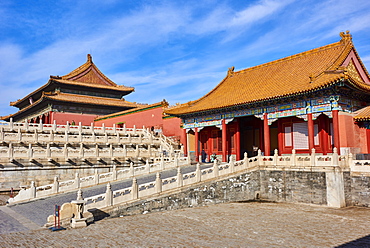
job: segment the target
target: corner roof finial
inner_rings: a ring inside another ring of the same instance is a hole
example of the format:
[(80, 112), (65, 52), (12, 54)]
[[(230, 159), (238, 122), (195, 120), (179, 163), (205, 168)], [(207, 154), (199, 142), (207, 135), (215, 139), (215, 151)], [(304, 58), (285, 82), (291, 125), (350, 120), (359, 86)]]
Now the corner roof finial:
[(229, 68), (228, 71), (227, 76), (230, 76), (234, 74), (234, 71), (235, 67), (233, 66)]
[(347, 32), (340, 32), (340, 36), (342, 39), (342, 41), (352, 41), (352, 35), (351, 35), (349, 30), (345, 31)]
[(87, 61), (92, 63), (92, 58), (91, 54), (87, 54)]

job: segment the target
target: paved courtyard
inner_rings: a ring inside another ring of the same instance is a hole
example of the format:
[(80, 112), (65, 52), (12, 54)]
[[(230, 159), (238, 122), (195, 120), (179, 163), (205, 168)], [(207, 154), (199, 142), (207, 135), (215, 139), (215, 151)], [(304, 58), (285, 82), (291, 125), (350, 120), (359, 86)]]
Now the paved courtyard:
[(81, 229), (68, 229), (63, 231), (53, 232), (46, 229), (0, 234), (0, 247), (337, 247), (370, 247), (370, 208), (351, 208), (335, 209), (324, 207), (295, 204), (246, 202), (248, 203), (234, 203), (214, 205), (203, 207), (155, 213), (102, 220)]

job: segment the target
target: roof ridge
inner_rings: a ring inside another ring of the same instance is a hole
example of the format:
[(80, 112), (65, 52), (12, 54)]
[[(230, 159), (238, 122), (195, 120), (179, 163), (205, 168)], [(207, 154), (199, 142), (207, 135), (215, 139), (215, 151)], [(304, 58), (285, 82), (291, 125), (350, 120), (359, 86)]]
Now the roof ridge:
[(244, 73), (244, 72), (258, 68), (264, 67), (287, 61), (300, 57), (304, 56), (321, 51), (335, 47), (343, 43), (340, 41), (337, 42), (333, 43), (327, 45), (312, 49), (296, 54), (292, 55), (282, 58), (262, 64), (254, 66), (234, 72), (235, 73), (239, 74), (240, 73)]
[[(217, 85), (212, 90), (202, 97), (197, 100), (191, 101), (184, 103), (190, 105), (200, 101), (205, 98), (219, 87), (227, 78), (236, 75), (234, 74), (239, 74), (253, 70), (257, 68), (261, 68), (269, 66), (286, 61), (299, 57), (310, 54), (314, 53), (335, 47), (343, 43), (344, 38), (342, 37), (341, 41), (336, 42), (306, 51), (286, 57), (276, 60), (272, 61), (259, 65), (251, 67), (238, 71), (234, 72), (234, 67), (229, 68), (226, 77)], [(181, 106), (182, 105), (180, 105), (173, 108), (174, 109)]]
[(79, 78), (75, 79), (77, 80), (72, 80), (72, 78), (73, 78), (88, 70), (89, 68), (93, 68), (100, 76), (110, 84), (110, 86), (117, 86), (117, 84), (116, 84), (100, 71), (94, 63), (93, 63), (91, 54), (87, 54), (87, 61), (82, 65), (75, 69), (69, 73), (65, 75), (60, 77), (62, 79), (74, 81), (78, 81)]

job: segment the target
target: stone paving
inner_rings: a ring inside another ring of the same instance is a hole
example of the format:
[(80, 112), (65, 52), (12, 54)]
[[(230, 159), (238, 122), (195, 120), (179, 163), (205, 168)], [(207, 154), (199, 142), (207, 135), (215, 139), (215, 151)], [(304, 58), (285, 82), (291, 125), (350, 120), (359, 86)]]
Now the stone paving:
[(248, 203), (233, 203), (213, 205), (204, 207), (177, 210), (173, 211), (151, 213), (143, 215), (127, 216), (121, 218), (107, 219), (95, 223), (81, 229), (68, 229), (63, 231), (53, 232), (47, 229), (5, 234), (0, 234), (0, 247), (370, 247), (370, 208), (350, 208), (334, 209), (325, 207), (297, 204), (246, 202)]
[[(48, 216), (53, 214), (54, 206), (75, 200), (77, 196), (77, 191), (73, 192), (61, 194), (55, 196), (15, 205), (7, 206), (13, 211), (25, 217), (25, 222), (32, 222), (42, 227), (46, 222)], [(10, 225), (15, 218), (10, 216), (8, 216), (3, 218), (6, 220), (6, 225), (0, 222), (0, 233), (5, 233), (17, 231), (24, 231), (24, 227), (19, 225), (19, 220), (15, 220), (13, 226)], [(104, 193), (106, 190), (106, 184), (102, 184), (94, 187), (83, 189), (83, 196), (87, 197)], [(130, 187), (132, 183), (132, 179), (125, 180), (114, 182), (111, 185), (112, 190), (117, 190), (126, 187)], [(146, 183), (155, 180), (155, 174), (152, 174), (138, 177), (138, 184)], [(175, 169), (162, 172), (161, 177), (163, 178), (175, 176), (178, 171)], [(182, 173), (187, 173), (195, 170), (196, 166), (192, 165), (190, 166), (186, 166), (181, 169)], [(212, 166), (211, 164), (206, 164), (201, 166), (202, 169)], [(6, 213), (0, 209), (0, 217), (6, 215)]]

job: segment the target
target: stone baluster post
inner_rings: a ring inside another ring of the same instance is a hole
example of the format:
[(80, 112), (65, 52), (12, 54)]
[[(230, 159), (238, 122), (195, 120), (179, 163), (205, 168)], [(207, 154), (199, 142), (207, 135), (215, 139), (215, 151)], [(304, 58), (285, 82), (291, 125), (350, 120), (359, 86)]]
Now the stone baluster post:
[(53, 131), (56, 132), (57, 131), (57, 127), (56, 120), (54, 120), (53, 123)]
[(21, 129), (18, 129), (18, 142), (22, 142), (22, 134)]
[(8, 152), (8, 156), (10, 161), (13, 161), (14, 159), (14, 150), (11, 142), (9, 143)]
[(43, 126), (42, 119), (40, 119), (39, 126), (39, 128), (38, 128), (40, 131), (41, 133), (43, 130)]
[(49, 141), (51, 142), (54, 142), (54, 134), (53, 130), (50, 130), (50, 134), (49, 139), (50, 137)]
[(68, 152), (68, 148), (67, 144), (64, 144), (64, 159), (67, 161), (69, 159)]
[(59, 180), (58, 176), (55, 176), (54, 179), (53, 186), (52, 190), (54, 194), (59, 192)]
[(65, 143), (68, 143), (69, 141), (68, 133), (66, 129), (65, 132), (65, 136), (64, 137), (65, 139)]
[(51, 159), (51, 154), (50, 143), (47, 143), (46, 152), (46, 157), (48, 160)]
[(134, 177), (135, 176), (135, 172), (134, 169), (133, 162), (131, 162), (130, 165), (129, 173), (131, 177)]
[(230, 156), (229, 166), (230, 170), (230, 173), (233, 173), (235, 171), (235, 167), (234, 158), (233, 156)]
[(99, 148), (98, 144), (95, 144), (95, 157), (98, 158), (99, 158)]
[(76, 189), (79, 189), (80, 187), (80, 179), (78, 171), (75, 175), (75, 180), (74, 184)]
[(91, 122), (90, 129), (91, 133), (95, 133), (95, 131), (94, 128), (95, 130), (94, 124), (95, 123)]
[(149, 161), (150, 160), (146, 159), (145, 170), (147, 173), (148, 174), (150, 174), (150, 166)]
[(81, 131), (78, 131), (78, 140), (79, 142), (83, 142), (83, 138), (82, 133)]
[(139, 190), (138, 189), (137, 179), (134, 176), (132, 184), (132, 192), (131, 190), (132, 195), (132, 199), (138, 199)]
[(128, 133), (128, 143), (131, 144), (132, 144), (132, 138), (130, 133)]
[(99, 170), (95, 169), (94, 177), (94, 181), (95, 185), (98, 185), (99, 183), (99, 176), (98, 171)]
[(35, 194), (37, 193), (36, 190), (35, 182), (33, 181), (31, 181), (30, 189), (30, 193), (29, 198), (32, 199), (36, 198), (37, 195)]
[(152, 156), (151, 145), (150, 143), (148, 146), (148, 157), (151, 157)]
[(66, 127), (66, 132), (69, 133), (70, 131), (70, 126), (69, 121), (66, 122), (66, 126), (65, 129)]
[(104, 141), (107, 145), (108, 143), (108, 137), (107, 133), (104, 133)]
[(83, 143), (80, 143), (80, 150), (79, 154), (81, 159), (85, 158), (84, 157), (84, 147)]
[(135, 152), (135, 156), (137, 159), (140, 155), (140, 151), (139, 146), (137, 143)]
[(216, 158), (213, 163), (213, 173), (215, 178), (219, 176), (219, 171), (218, 162)]
[(181, 172), (181, 168), (179, 166), (177, 169), (177, 185), (178, 187), (182, 187), (183, 185), (183, 176)]
[(113, 124), (113, 132), (115, 135), (117, 131), (116, 128), (116, 124)]
[(249, 163), (248, 154), (247, 152), (244, 152), (243, 164), (245, 168), (248, 168), (249, 167)]
[(112, 206), (113, 204), (113, 192), (111, 188), (111, 184), (108, 182), (106, 187), (105, 198), (106, 207), (108, 206)]
[(113, 158), (114, 156), (113, 144), (109, 144), (109, 154), (110, 158)]
[(2, 126), (1, 128), (0, 126), (0, 142), (3, 142), (5, 139), (5, 133)]
[(36, 129), (35, 128), (34, 135), (34, 142), (37, 143), (38, 143), (38, 133)]
[(133, 128), (133, 134), (136, 135), (136, 125), (134, 125)]
[(114, 164), (112, 168), (112, 176), (114, 181), (117, 180), (117, 171), (116, 164)]
[(105, 126), (105, 123), (102, 123), (102, 130), (104, 134), (106, 130)]
[(290, 160), (290, 165), (294, 167), (295, 165), (296, 167), (296, 150), (294, 149), (292, 149), (292, 152)]
[(152, 144), (153, 144), (153, 136), (150, 132), (149, 134), (149, 143)]
[(92, 132), (92, 142), (95, 143), (96, 141), (96, 137), (95, 132)]
[(315, 166), (316, 164), (316, 157), (315, 150), (316, 149), (312, 148), (311, 152), (310, 163), (311, 161), (311, 166)]
[(196, 182), (200, 182), (201, 180), (201, 175), (202, 177), (201, 172), (200, 165), (201, 164), (197, 163), (196, 168)]
[(165, 169), (164, 157), (162, 153), (160, 159), (161, 159), (160, 162), (160, 169), (159, 167), (160, 171), (161, 171)]
[(11, 132), (13, 132), (14, 127), (13, 118), (10, 118), (9, 123), (9, 127)]
[(29, 161), (31, 161), (33, 157), (33, 153), (32, 144), (29, 144), (28, 151), (28, 157)]
[(261, 166), (263, 162), (262, 155), (262, 153), (260, 149), (258, 149), (257, 157), (258, 165), (259, 166)]
[(335, 166), (339, 166), (339, 157), (338, 152), (336, 147), (333, 148), (332, 161), (332, 165)]
[(139, 134), (139, 142), (141, 145), (142, 141), (142, 136), (143, 135)]
[(123, 145), (123, 157), (127, 157), (127, 149), (126, 145)]
[(121, 142), (119, 132), (117, 132), (116, 135), (117, 143), (120, 144)]
[(29, 130), (29, 124), (27, 120), (25, 122), (25, 131), (28, 132)]
[(159, 172), (157, 172), (156, 175), (156, 181), (155, 183), (156, 193), (158, 193), (162, 192), (162, 181), (161, 176)]
[(202, 155), (199, 155), (199, 159), (198, 160), (199, 162), (203, 162), (202, 159)]
[(274, 151), (273, 161), (273, 165), (276, 167), (278, 164), (278, 151), (276, 148)]
[(354, 165), (353, 162), (353, 154), (351, 153), (349, 153), (348, 158), (348, 167), (350, 168)]
[(82, 133), (82, 124), (83, 123), (79, 122), (78, 127), (78, 132), (81, 133)]
[(123, 128), (123, 132), (125, 136), (127, 133), (126, 124), (124, 124)]

